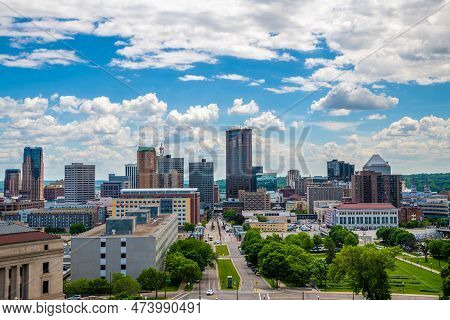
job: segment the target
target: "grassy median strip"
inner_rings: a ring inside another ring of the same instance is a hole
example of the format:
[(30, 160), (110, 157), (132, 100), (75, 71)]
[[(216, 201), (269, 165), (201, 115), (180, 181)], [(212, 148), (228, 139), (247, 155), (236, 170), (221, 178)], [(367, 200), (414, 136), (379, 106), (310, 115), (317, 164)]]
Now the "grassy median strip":
[(216, 253), (220, 256), (229, 256), (229, 253), (227, 245), (216, 245), (216, 247), (215, 245)]
[[(232, 290), (236, 290), (239, 286), (240, 282), (240, 278), (233, 264), (231, 259), (218, 259), (217, 262), (219, 274), (220, 284), (222, 290), (228, 290), (226, 289)], [(233, 283), (233, 288), (229, 289), (227, 285), (228, 283), (227, 277), (232, 275)]]

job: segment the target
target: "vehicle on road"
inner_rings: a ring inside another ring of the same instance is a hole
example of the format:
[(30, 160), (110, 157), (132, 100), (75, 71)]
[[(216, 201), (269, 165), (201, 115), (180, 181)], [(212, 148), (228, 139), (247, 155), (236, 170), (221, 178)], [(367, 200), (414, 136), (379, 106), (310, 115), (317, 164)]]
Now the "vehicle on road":
[(214, 290), (213, 289), (209, 289), (206, 293), (207, 296), (210, 296), (214, 295)]
[(253, 265), (251, 262), (247, 262), (247, 266), (250, 267), (254, 266)]
[(81, 295), (74, 295), (72, 296), (67, 299), (68, 300), (81, 300)]
[(255, 274), (256, 276), (260, 276), (261, 274), (258, 270)]

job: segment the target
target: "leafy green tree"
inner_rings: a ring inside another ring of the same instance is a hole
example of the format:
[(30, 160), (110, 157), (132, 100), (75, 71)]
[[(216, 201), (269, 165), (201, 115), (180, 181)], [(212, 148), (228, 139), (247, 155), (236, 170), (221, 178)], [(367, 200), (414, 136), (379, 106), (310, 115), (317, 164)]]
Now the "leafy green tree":
[(236, 216), (237, 215), (235, 210), (233, 210), (227, 209), (223, 214), (223, 218), (227, 221), (229, 222), (235, 220)]
[(346, 236), (349, 232), (347, 229), (341, 226), (337, 225), (332, 227), (329, 232), (329, 235), (333, 240), (336, 246), (336, 247), (341, 248), (344, 244), (344, 240)]
[(113, 273), (112, 278), (112, 292), (113, 294), (117, 294), (126, 293), (131, 295), (140, 293), (140, 286), (138, 282), (137, 282), (129, 276), (128, 275), (124, 275), (121, 273)]
[(64, 282), (64, 292), (67, 296), (78, 295), (89, 294), (90, 291), (89, 280), (83, 278), (72, 281), (68, 281)]
[(268, 220), (269, 219), (265, 216), (261, 215), (257, 215), (257, 218), (258, 222), (267, 222)]
[(395, 266), (395, 258), (393, 252), (387, 249), (378, 249), (372, 245), (354, 247), (346, 246), (337, 254), (330, 267), (329, 272), (330, 277), (333, 281), (338, 282), (345, 280), (350, 284), (352, 291), (356, 294), (361, 293), (366, 299), (373, 300), (386, 300), (391, 298), (389, 280), (387, 270), (394, 270)]
[(278, 234), (274, 233), (273, 234), (266, 237), (265, 240), (267, 242), (276, 242), (281, 243), (283, 242), (283, 238)]
[(425, 259), (425, 263), (428, 263), (429, 245), (429, 240), (425, 240), (419, 244), (419, 248), (420, 250), (424, 255)]
[(431, 240), (429, 244), (429, 250), (431, 255), (435, 258), (439, 260), (443, 258), (442, 255), (443, 250), (443, 245), (444, 245), (442, 240)]
[(293, 244), (298, 246), (302, 248), (306, 251), (309, 252), (314, 246), (313, 240), (311, 238), (306, 232), (301, 232), (299, 233), (294, 235), (294, 234), (287, 236), (285, 240), (285, 243), (289, 244)]
[(237, 214), (234, 220), (234, 225), (240, 225), (244, 224), (244, 223), (246, 219), (242, 214)]
[(325, 260), (321, 259), (314, 259), (312, 263), (311, 269), (312, 273), (312, 278), (316, 284), (320, 287), (324, 286), (324, 281), (326, 287), (326, 283), (328, 271), (328, 265)]
[(188, 259), (186, 259), (186, 260), (180, 267), (180, 273), (183, 274), (183, 278), (192, 285), (194, 281), (199, 280), (202, 278), (202, 273), (197, 263), (192, 260)]
[(261, 240), (262, 241), (255, 241), (246, 246), (245, 252), (246, 260), (251, 263), (255, 266), (258, 266), (258, 257), (259, 253), (263, 247), (265, 243)]
[(78, 234), (82, 233), (86, 231), (86, 226), (85, 228), (84, 224), (78, 223), (74, 224), (73, 223), (70, 227), (70, 234), (75, 235), (73, 234)]
[(187, 232), (193, 232), (195, 229), (195, 224), (190, 223), (186, 222), (183, 227), (184, 231)]
[(353, 233), (348, 233), (345, 237), (343, 243), (344, 245), (353, 246), (357, 246), (359, 244), (359, 240), (357, 235)]
[(212, 248), (209, 244), (197, 239), (191, 238), (183, 240), (179, 240), (172, 244), (169, 250), (169, 254), (170, 253), (180, 252), (185, 258), (190, 259), (196, 262), (200, 268), (201, 271), (204, 271), (207, 266), (214, 266), (214, 262), (216, 258), (216, 253), (212, 249)]
[(327, 250), (326, 257), (326, 259), (325, 259), (328, 264), (332, 262), (335, 257), (336, 253), (336, 245), (333, 240), (330, 236), (326, 236), (323, 241), (325, 249)]
[(164, 287), (165, 283), (165, 276), (164, 272), (159, 271), (156, 269), (151, 267), (143, 270), (136, 280), (140, 285), (143, 290), (150, 291), (155, 291), (156, 297), (158, 297), (158, 290), (162, 289)]
[(286, 253), (286, 262), (288, 266), (288, 270), (287, 274), (283, 275), (281, 279), (286, 279), (297, 286), (304, 287), (311, 277), (311, 269), (312, 257), (305, 250), (298, 246), (294, 245), (290, 245), (286, 244), (284, 249)]
[(450, 296), (450, 266), (446, 267), (448, 268), (442, 270), (441, 272), (441, 276), (443, 280), (442, 287), (443, 294), (442, 298), (446, 300), (448, 300)]
[(260, 268), (262, 275), (268, 278), (275, 280), (276, 285), (278, 288), (278, 281), (282, 279), (286, 275), (288, 271), (288, 265), (286, 260), (286, 256), (281, 252), (277, 251), (274, 251), (267, 254), (259, 263)]
[(180, 266), (184, 263), (186, 259), (181, 252), (175, 252), (167, 254), (165, 262), (166, 271), (170, 274), (171, 281), (175, 283), (177, 283), (181, 282), (183, 278), (183, 274), (181, 272)]
[(89, 288), (89, 294), (97, 295), (109, 293), (110, 289), (110, 283), (105, 279), (100, 278), (97, 278), (89, 280), (88, 284)]
[(315, 250), (318, 250), (319, 246), (323, 244), (322, 238), (318, 234), (314, 234), (313, 238), (311, 239), (313, 239), (314, 247)]

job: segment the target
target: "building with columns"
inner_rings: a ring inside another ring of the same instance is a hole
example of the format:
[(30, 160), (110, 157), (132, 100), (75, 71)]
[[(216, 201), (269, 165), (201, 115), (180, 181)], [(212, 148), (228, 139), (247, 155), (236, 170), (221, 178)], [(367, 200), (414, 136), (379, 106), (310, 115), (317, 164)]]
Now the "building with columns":
[(54, 299), (63, 299), (63, 241), (60, 237), (37, 231), (17, 224), (0, 221), (0, 300), (22, 300), (41, 299), (45, 300)]

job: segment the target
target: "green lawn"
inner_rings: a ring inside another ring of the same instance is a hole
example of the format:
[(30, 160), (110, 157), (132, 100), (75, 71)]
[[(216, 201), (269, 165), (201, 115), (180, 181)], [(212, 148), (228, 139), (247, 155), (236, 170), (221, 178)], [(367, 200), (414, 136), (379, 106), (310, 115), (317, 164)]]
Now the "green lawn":
[[(218, 269), (219, 273), (220, 285), (222, 290), (235, 290), (239, 287), (240, 282), (240, 278), (233, 264), (231, 259), (218, 259), (217, 262)], [(232, 289), (228, 289), (227, 286), (227, 278), (228, 276), (232, 276), (233, 280), (233, 287)], [(237, 281), (237, 284), (235, 284), (235, 281)]]
[(215, 245), (216, 253), (220, 256), (229, 256), (229, 253), (227, 245), (216, 245), (216, 247)]
[[(396, 269), (388, 272), (390, 278), (391, 290), (392, 293), (419, 294), (439, 295), (441, 291), (442, 281), (440, 276), (429, 271), (422, 269), (401, 261), (396, 260)], [(327, 283), (327, 291), (345, 292), (352, 291), (346, 282), (341, 283)]]
[(428, 257), (428, 261), (429, 262), (425, 263), (425, 258), (423, 257), (418, 257), (402, 256), (402, 258), (406, 258), (406, 260), (416, 263), (417, 263), (426, 267), (431, 268), (431, 267), (435, 270), (440, 271), (441, 268), (447, 268), (448, 266), (448, 261), (440, 260), (433, 258), (430, 256)]

